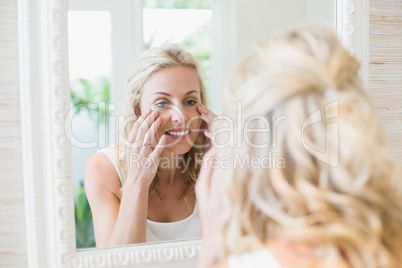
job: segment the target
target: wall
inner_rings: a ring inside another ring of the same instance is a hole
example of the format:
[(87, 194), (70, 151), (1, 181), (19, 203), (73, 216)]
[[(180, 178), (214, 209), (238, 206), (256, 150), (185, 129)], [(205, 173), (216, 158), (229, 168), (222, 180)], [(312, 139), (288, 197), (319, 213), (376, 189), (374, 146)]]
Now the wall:
[(334, 0), (286, 0), (276, 1), (246, 0), (237, 0), (237, 19), (236, 23), (237, 29), (237, 56), (240, 58), (244, 56), (255, 42), (264, 40), (278, 33), (291, 30), (295, 27), (313, 22), (318, 22), (323, 23), (333, 28), (335, 24), (334, 16), (335, 8)]
[(263, 1), (259, 0), (221, 0), (217, 1), (212, 1), (213, 19), (213, 34), (212, 43), (218, 45), (213, 45), (212, 52), (212, 71), (214, 75), (212, 78), (212, 83), (214, 87), (209, 93), (210, 105), (211, 110), (217, 114), (221, 114), (223, 110), (221, 95), (222, 89), (225, 87), (230, 74), (238, 62), (246, 56), (256, 42), (265, 40), (276, 34), (293, 29), (294, 27), (318, 21), (332, 27), (335, 25), (335, 4), (334, 0), (284, 0), (280, 1), (270, 0)]
[(370, 0), (370, 47), (369, 51), (370, 55), (369, 78), (369, 91), (379, 109), (381, 114), (385, 120), (384, 126), (388, 134), (390, 149), (396, 156), (399, 163), (402, 167), (402, 1), (398, 0), (380, 0), (382, 1)]
[[(18, 164), (21, 160), (21, 154), (18, 79), (17, 24), (17, 0), (0, 0), (0, 91), (1, 95), (0, 104), (0, 168), (1, 172), (0, 183), (0, 267), (19, 267), (23, 268), (27, 267), (27, 260), (25, 243), (22, 177), (22, 172)], [(402, 73), (402, 2), (398, 0), (384, 0), (380, 1), (372, 0), (370, 4), (370, 84), (369, 91), (373, 96), (381, 112), (386, 119), (386, 127), (391, 143), (391, 148), (397, 156), (400, 163), (402, 163)]]
[(0, 267), (27, 267), (27, 262), (25, 240), (23, 187), (22, 172), (19, 164), (21, 161), (20, 117), (18, 77), (17, 10), (17, 0), (0, 0), (0, 92), (1, 96), (0, 103), (0, 172), (1, 172), (0, 183)]

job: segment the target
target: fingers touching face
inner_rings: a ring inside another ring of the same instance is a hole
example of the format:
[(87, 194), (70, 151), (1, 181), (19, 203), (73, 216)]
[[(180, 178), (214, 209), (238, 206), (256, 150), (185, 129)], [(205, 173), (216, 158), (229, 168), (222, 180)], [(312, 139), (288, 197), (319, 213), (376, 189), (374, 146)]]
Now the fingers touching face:
[(146, 114), (139, 117), (134, 123), (127, 140), (129, 144), (130, 143), (132, 148), (137, 148), (141, 147), (145, 143), (151, 145), (156, 145), (161, 137), (158, 137), (156, 134), (159, 127), (161, 123), (159, 116), (159, 112), (151, 112), (151, 111)]
[(159, 113), (160, 122), (157, 129), (155, 127), (156, 135), (159, 138), (166, 134), (167, 138), (167, 149), (179, 154), (187, 153), (191, 148), (198, 136), (202, 120), (197, 109), (201, 102), (200, 86), (196, 72), (190, 68), (182, 66), (171, 67), (158, 71), (151, 76), (144, 85), (142, 91), (140, 111), (141, 114), (147, 114), (151, 109)]

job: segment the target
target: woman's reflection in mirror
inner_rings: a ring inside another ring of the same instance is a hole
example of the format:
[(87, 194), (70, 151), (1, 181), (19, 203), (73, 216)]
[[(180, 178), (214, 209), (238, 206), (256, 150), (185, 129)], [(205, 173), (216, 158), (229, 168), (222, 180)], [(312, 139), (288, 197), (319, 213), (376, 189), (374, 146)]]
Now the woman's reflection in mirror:
[(125, 121), (119, 132), (118, 144), (114, 147), (102, 149), (91, 157), (85, 166), (85, 189), (92, 211), (96, 246), (100, 247), (167, 240), (185, 239), (201, 237), (201, 229), (194, 189), (199, 172), (203, 155), (209, 143), (208, 133), (209, 124), (215, 116), (206, 106), (206, 94), (199, 64), (193, 56), (175, 46), (168, 48), (153, 48), (145, 52), (139, 57), (127, 78), (127, 88), (128, 94), (125, 101)]

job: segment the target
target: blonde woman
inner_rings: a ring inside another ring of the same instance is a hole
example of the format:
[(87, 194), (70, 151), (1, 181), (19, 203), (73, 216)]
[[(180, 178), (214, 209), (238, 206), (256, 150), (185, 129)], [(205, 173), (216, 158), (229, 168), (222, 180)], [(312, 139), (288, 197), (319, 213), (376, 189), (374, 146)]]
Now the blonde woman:
[[(226, 92), (226, 111), (234, 120), (233, 129), (242, 128), (241, 132), (228, 133), (236, 141), (235, 145), (209, 151), (204, 157), (203, 167), (196, 188), (198, 202), (203, 225), (204, 241), (199, 267), (241, 267), (304, 268), (308, 267), (399, 268), (402, 263), (402, 220), (401, 171), (387, 150), (383, 132), (374, 107), (358, 76), (359, 64), (342, 46), (334, 33), (330, 30), (318, 27), (306, 27), (257, 45), (237, 69)], [(227, 137), (221, 133), (216, 142), (220, 144)], [(241, 103), (241, 120), (238, 115), (236, 102)], [(225, 157), (231, 160), (231, 167), (223, 165)], [(216, 218), (215, 224), (209, 220)]]
[(206, 101), (205, 89), (202, 81), (198, 64), (193, 56), (176, 47), (166, 49), (155, 48), (143, 53), (137, 61), (127, 80), (128, 95), (126, 100), (124, 121), (120, 133), (118, 146), (101, 150), (90, 158), (85, 169), (85, 189), (92, 212), (96, 243), (97, 247), (177, 239), (201, 237), (200, 221), (195, 200), (194, 186), (199, 173), (201, 160), (206, 146), (204, 133), (200, 133), (213, 114), (205, 107)]

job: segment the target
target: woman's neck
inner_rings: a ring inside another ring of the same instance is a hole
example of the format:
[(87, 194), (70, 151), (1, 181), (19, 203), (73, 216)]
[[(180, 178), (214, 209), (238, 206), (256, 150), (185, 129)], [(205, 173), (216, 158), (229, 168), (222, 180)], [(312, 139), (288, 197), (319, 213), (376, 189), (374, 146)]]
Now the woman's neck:
[(186, 164), (184, 160), (183, 155), (179, 155), (169, 152), (163, 151), (160, 157), (159, 168), (160, 172), (161, 170), (160, 176), (161, 182), (169, 185), (173, 185), (177, 180), (178, 179), (182, 177), (183, 176), (177, 176), (177, 173), (181, 173), (181, 171), (186, 169)]

